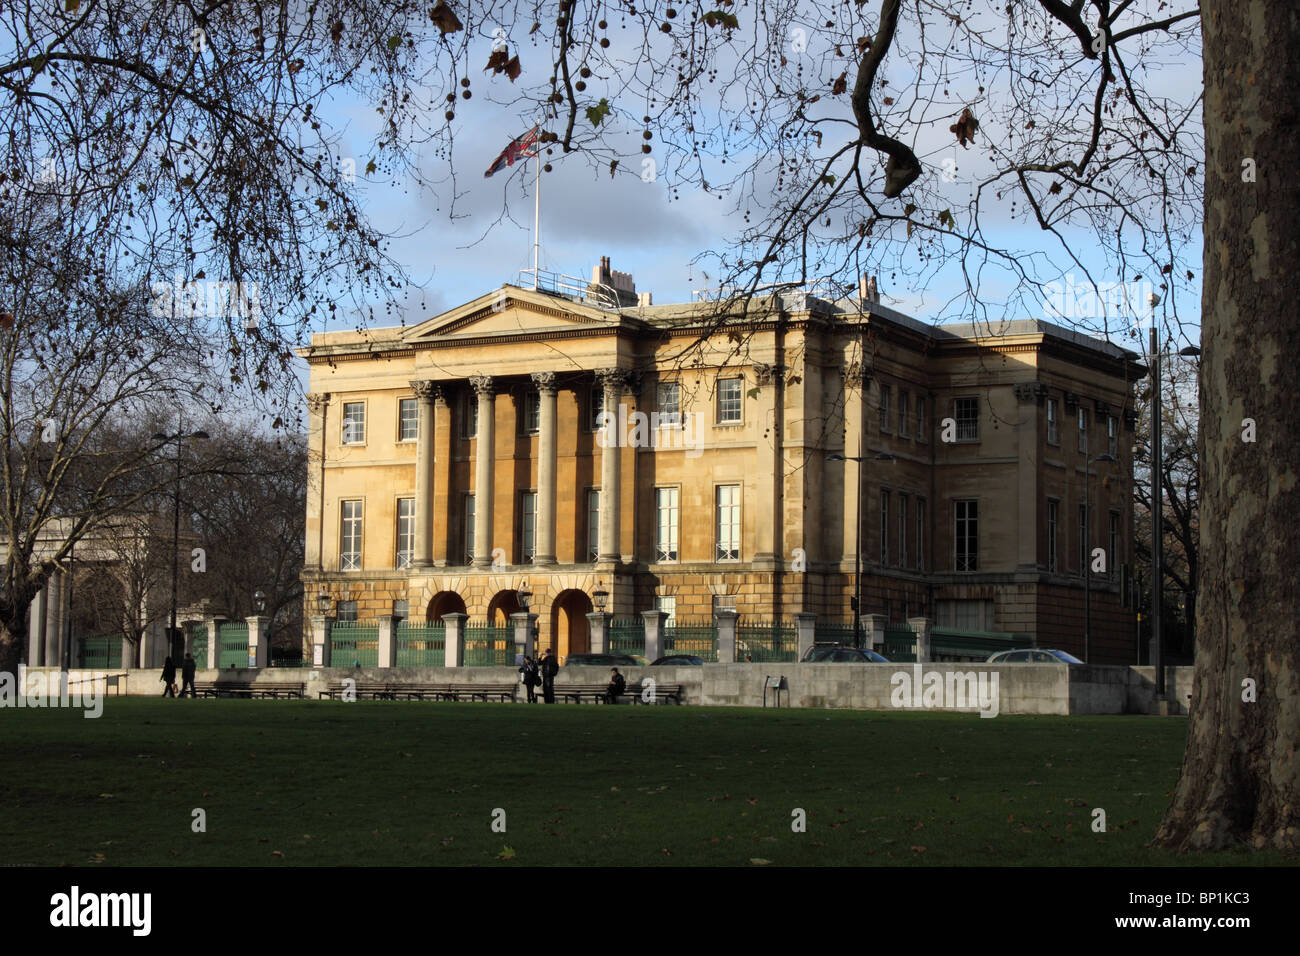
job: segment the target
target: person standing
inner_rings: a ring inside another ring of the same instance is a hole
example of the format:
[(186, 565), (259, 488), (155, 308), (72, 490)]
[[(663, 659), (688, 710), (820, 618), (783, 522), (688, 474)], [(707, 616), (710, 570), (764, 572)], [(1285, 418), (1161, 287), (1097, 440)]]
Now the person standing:
[(542, 660), (540, 667), (542, 678), (543, 697), (545, 703), (550, 704), (555, 703), (554, 681), (559, 669), (558, 661), (554, 654), (552, 649), (548, 647)]
[(524, 662), (520, 670), (522, 677), (522, 681), (526, 689), (528, 703), (537, 703), (536, 686), (540, 681), (538, 665), (531, 657), (525, 657)]
[(167, 697), (175, 697), (175, 683), (176, 669), (172, 656), (167, 656), (164, 661), (161, 679), (165, 686), (162, 696)]
[(186, 653), (185, 657), (182, 664), (182, 687), (179, 695), (182, 699), (185, 696), (186, 688), (188, 688), (191, 699), (195, 699), (196, 695), (194, 686), (196, 669), (196, 663), (191, 653)]

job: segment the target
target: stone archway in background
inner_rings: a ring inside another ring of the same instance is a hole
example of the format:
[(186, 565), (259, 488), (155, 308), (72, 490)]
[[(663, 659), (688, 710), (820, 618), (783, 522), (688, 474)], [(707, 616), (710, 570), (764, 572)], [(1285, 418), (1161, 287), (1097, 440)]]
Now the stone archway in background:
[(509, 615), (523, 611), (519, 603), (517, 591), (513, 590), (501, 590), (491, 600), (488, 606), (487, 619), (488, 624), (500, 628), (507, 628), (513, 626)]
[(466, 613), (466, 604), (459, 594), (449, 591), (443, 591), (436, 594), (430, 601), (426, 613), (426, 622), (430, 624), (440, 623), (444, 614), (451, 613)]
[(583, 590), (571, 589), (560, 592), (552, 604), (551, 624), (552, 645), (562, 664), (569, 654), (590, 652), (590, 637), (587, 616), (593, 609), (590, 597)]

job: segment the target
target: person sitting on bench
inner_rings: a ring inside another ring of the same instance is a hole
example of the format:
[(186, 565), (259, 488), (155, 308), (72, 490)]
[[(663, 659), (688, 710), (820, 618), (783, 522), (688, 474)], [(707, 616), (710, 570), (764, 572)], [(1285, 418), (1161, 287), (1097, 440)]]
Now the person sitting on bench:
[(619, 672), (617, 668), (612, 668), (612, 676), (607, 687), (605, 697), (606, 702), (612, 704), (617, 703), (617, 697), (623, 694), (626, 688), (626, 682), (623, 676)]

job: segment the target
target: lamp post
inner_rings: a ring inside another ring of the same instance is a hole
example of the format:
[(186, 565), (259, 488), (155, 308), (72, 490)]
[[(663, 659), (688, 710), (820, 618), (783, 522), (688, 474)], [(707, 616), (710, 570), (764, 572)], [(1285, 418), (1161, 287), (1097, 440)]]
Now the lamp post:
[[(847, 456), (840, 454), (827, 455), (827, 461), (852, 461), (858, 463), (857, 488), (856, 494), (857, 512), (855, 535), (855, 559), (854, 596), (852, 600), (854, 643), (855, 648), (861, 646), (861, 631), (860, 627), (861, 609), (861, 555), (862, 533), (862, 478), (864, 457), (858, 456)], [(881, 461), (894, 461), (895, 457), (890, 453), (880, 452), (875, 455), (872, 460)]]
[[(1151, 389), (1151, 447), (1152, 469), (1151, 479), (1152, 523), (1152, 598), (1151, 602), (1152, 646), (1152, 662), (1155, 672), (1154, 698), (1158, 705), (1166, 699), (1162, 633), (1163, 562), (1162, 395), (1161, 354), (1157, 330), (1153, 321), (1149, 334)], [(1186, 357), (1200, 356), (1200, 348), (1187, 347), (1179, 350), (1179, 355)], [(1152, 310), (1160, 302), (1159, 297), (1153, 293), (1147, 298)]]
[(174, 509), (170, 611), (166, 648), (168, 657), (173, 653), (176, 629), (180, 509), (181, 505), (181, 442), (187, 440), (207, 440), (210, 436), (201, 430), (186, 434), (183, 430), (171, 435), (156, 432), (151, 438), (162, 446), (172, 441), (177, 443), (175, 463), (176, 467), (174, 494)]
[[(1082, 569), (1085, 580), (1085, 627), (1084, 658), (1085, 662), (1090, 661), (1090, 603), (1092, 506), (1090, 484), (1092, 462), (1104, 462), (1113, 463), (1117, 460), (1108, 453), (1087, 459), (1085, 467), (1085, 543)], [(1115, 560), (1112, 554), (1111, 561)]]
[(318, 593), (316, 600), (318, 612), (321, 616), (327, 615), (329, 610), (332, 599), (327, 591), (322, 587)]

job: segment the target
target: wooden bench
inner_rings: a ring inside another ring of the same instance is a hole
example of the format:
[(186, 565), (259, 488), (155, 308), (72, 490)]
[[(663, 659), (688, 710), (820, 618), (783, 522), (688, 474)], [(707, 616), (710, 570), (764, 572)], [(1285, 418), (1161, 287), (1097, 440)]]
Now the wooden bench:
[(597, 684), (556, 684), (554, 688), (555, 697), (559, 700), (571, 701), (575, 703), (582, 703), (584, 699), (590, 698), (594, 703), (603, 703), (606, 692), (607, 683)]
[[(579, 703), (589, 699), (595, 703), (606, 703), (607, 684), (575, 684), (556, 684), (555, 693), (557, 698)], [(679, 684), (665, 684), (656, 682), (653, 703), (666, 703), (670, 701), (681, 705), (683, 686)], [(650, 703), (642, 699), (643, 685), (639, 682), (635, 684), (628, 684), (624, 692), (615, 702), (619, 703), (626, 701), (633, 704)]]
[(650, 703), (666, 703), (671, 702), (678, 705), (683, 703), (683, 685), (677, 684), (667, 684), (656, 681), (654, 687), (654, 701), (645, 701), (642, 697), (643, 688), (641, 684), (629, 685), (625, 696), (631, 696), (633, 704)]
[[(498, 700), (504, 702), (515, 702), (519, 684), (514, 681), (489, 683), (446, 683), (356, 682), (354, 690), (356, 699), (386, 700), (483, 701)], [(342, 695), (349, 687), (344, 681), (336, 681), (318, 694), (320, 699), (334, 699)]]
[(384, 683), (355, 681), (350, 679), (351, 683), (342, 680), (331, 683), (327, 688), (319, 692), (318, 699), (333, 699), (337, 696), (341, 697), (345, 693), (350, 691), (355, 693), (356, 699), (387, 699), (389, 685)]
[(292, 684), (276, 684), (256, 685), (242, 682), (218, 681), (195, 683), (195, 692), (197, 696), (207, 698), (282, 699), (303, 699), (306, 691), (306, 683)]

